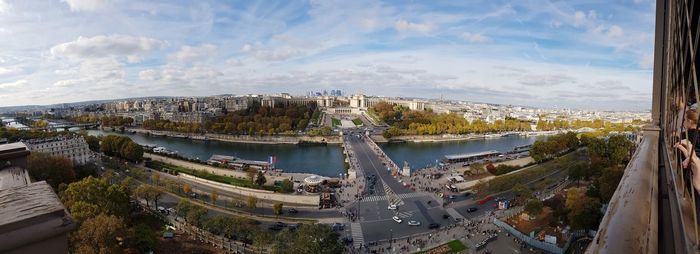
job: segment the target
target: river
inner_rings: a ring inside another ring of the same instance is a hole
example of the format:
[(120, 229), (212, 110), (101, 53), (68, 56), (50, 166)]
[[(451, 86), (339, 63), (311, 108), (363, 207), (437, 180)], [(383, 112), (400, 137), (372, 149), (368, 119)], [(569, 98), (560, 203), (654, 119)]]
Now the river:
[[(160, 146), (176, 151), (183, 156), (205, 160), (209, 159), (213, 154), (232, 155), (243, 159), (268, 161), (269, 156), (277, 156), (276, 168), (282, 169), (286, 172), (311, 173), (324, 176), (335, 177), (344, 172), (343, 156), (342, 149), (339, 145), (330, 144), (326, 146), (299, 146), (292, 144), (263, 144), (235, 143), (216, 141), (203, 141), (175, 138), (149, 136), (142, 134), (119, 134), (127, 136), (139, 144)], [(442, 159), (445, 155), (496, 150), (503, 152), (510, 151), (516, 146), (531, 144), (535, 141), (536, 137), (511, 136), (492, 139), (480, 139), (460, 141), (439, 142), (378, 144), (397, 165), (402, 166), (404, 161), (408, 162), (412, 169), (418, 169), (435, 164), (436, 159)], [(117, 133), (94, 130), (88, 130), (89, 135), (104, 135)]]
[(471, 153), (493, 150), (501, 152), (511, 151), (516, 146), (528, 145), (534, 143), (536, 137), (532, 136), (528, 137), (516, 135), (491, 139), (477, 139), (460, 141), (440, 142), (428, 142), (414, 143), (410, 142), (404, 143), (392, 143), (378, 144), (383, 150), (399, 167), (403, 167), (405, 161), (407, 161), (413, 170), (435, 165), (437, 160), (441, 160), (445, 155)]
[[(161, 146), (171, 150), (177, 151), (179, 155), (202, 160), (207, 160), (214, 154), (235, 156), (243, 159), (268, 161), (269, 156), (276, 156), (277, 160), (275, 167), (287, 172), (304, 173), (310, 173), (332, 177), (338, 177), (340, 173), (345, 173), (343, 161), (343, 155), (341, 145), (313, 146), (299, 146), (292, 144), (265, 144), (235, 143), (216, 141), (202, 141), (186, 139), (149, 136), (142, 134), (118, 134), (127, 136), (139, 144)], [(88, 130), (89, 135), (98, 135), (117, 134), (113, 132), (105, 132), (97, 130)]]

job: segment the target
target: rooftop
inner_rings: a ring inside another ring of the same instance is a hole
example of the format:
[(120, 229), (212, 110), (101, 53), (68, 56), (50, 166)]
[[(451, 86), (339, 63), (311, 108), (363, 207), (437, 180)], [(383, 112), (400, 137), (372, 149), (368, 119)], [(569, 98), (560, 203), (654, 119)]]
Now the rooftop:
[(500, 154), (501, 153), (495, 150), (491, 150), (489, 151), (485, 151), (473, 153), (460, 154), (446, 155), (445, 158), (450, 160), (455, 159), (461, 159), (475, 157), (490, 155)]

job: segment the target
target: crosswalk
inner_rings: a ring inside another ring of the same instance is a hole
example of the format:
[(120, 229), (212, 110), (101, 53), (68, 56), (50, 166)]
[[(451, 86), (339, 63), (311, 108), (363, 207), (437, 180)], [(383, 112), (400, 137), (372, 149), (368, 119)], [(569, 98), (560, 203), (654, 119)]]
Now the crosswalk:
[(407, 211), (405, 212), (400, 212), (395, 216), (399, 216), (397, 217), (404, 219), (412, 217), (414, 213), (414, 211)]
[(351, 233), (352, 235), (354, 248), (356, 249), (360, 247), (360, 245), (364, 245), (364, 239), (362, 231), (361, 224), (356, 222), (352, 223), (351, 224)]
[(379, 196), (380, 195), (377, 195), (373, 196), (364, 197), (361, 202), (373, 202), (383, 200), (387, 200), (387, 196), (383, 195)]
[(426, 195), (424, 193), (416, 192), (412, 192), (410, 193), (406, 193), (398, 194), (397, 196), (402, 199), (413, 198), (418, 197), (422, 197)]
[(400, 206), (405, 204), (402, 199), (395, 194), (388, 185), (384, 184), (383, 183), (384, 190), (388, 199), (389, 203), (392, 205)]

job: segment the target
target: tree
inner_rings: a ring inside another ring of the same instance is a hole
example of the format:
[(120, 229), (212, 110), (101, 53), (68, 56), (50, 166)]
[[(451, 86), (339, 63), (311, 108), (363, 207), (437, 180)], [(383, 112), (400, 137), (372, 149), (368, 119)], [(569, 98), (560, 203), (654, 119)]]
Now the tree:
[(216, 202), (218, 198), (218, 192), (216, 190), (212, 190), (211, 194), (211, 198), (212, 204), (216, 204)]
[(256, 197), (252, 196), (248, 196), (247, 201), (247, 207), (251, 209), (251, 213), (252, 215), (252, 211), (256, 208), (257, 202), (258, 201)]
[[(71, 214), (82, 214), (84, 218), (93, 217), (99, 214), (113, 215), (124, 218), (128, 215), (129, 209), (129, 196), (122, 185), (110, 184), (103, 180), (92, 177), (88, 177), (80, 181), (69, 184), (63, 194), (62, 199), (64, 204)], [(81, 220), (75, 219), (79, 222)]]
[(617, 165), (622, 164), (629, 160), (630, 155), (630, 151), (633, 145), (631, 141), (627, 140), (624, 136), (620, 135), (614, 135), (609, 138), (607, 146), (608, 156), (610, 161), (612, 165)]
[(342, 245), (338, 239), (339, 235), (332, 230), (328, 225), (318, 224), (302, 224), (293, 235), (292, 241), (289, 245), (288, 253), (321, 253), (325, 254), (336, 253), (342, 253)]
[(120, 151), (120, 155), (125, 159), (133, 162), (137, 162), (142, 160), (144, 151), (142, 146), (130, 140), (123, 147)]
[(122, 251), (119, 247), (118, 239), (124, 239), (126, 236), (126, 227), (123, 219), (113, 215), (100, 214), (92, 218), (87, 219), (81, 224), (79, 229), (72, 234), (73, 244), (75, 245), (76, 253), (103, 253), (107, 254), (114, 253), (121, 253)]
[(598, 199), (588, 197), (580, 188), (570, 188), (568, 191), (565, 205), (569, 212), (567, 217), (572, 228), (577, 229), (594, 229), (597, 225), (600, 215), (600, 210), (601, 204)]
[(280, 192), (285, 193), (290, 193), (294, 192), (294, 186), (293, 182), (288, 179), (284, 179), (281, 184), (280, 187)]
[(81, 179), (85, 178), (89, 176), (97, 177), (98, 176), (99, 166), (96, 164), (92, 162), (87, 162), (87, 163), (80, 165), (74, 165), (73, 169), (75, 173), (76, 179)]
[(191, 186), (188, 184), (183, 184), (183, 188), (182, 186), (183, 191), (185, 194), (189, 194), (192, 190)]
[(602, 174), (597, 180), (595, 184), (599, 192), (600, 197), (602, 203), (608, 203), (612, 197), (618, 186), (624, 174), (623, 169), (613, 167), (611, 168), (604, 169)]
[(207, 209), (197, 205), (192, 205), (187, 212), (185, 217), (188, 222), (198, 227), (201, 227), (206, 216), (208, 212)]
[(132, 239), (134, 247), (139, 250), (140, 253), (147, 253), (155, 248), (158, 242), (158, 238), (155, 231), (147, 225), (143, 223), (141, 223), (135, 226), (133, 230), (134, 231)]
[(262, 172), (258, 172), (257, 176), (255, 181), (258, 186), (261, 186), (265, 184), (267, 180)]
[(250, 167), (246, 166), (243, 170), (246, 174), (250, 181), (254, 181), (255, 179), (256, 174), (257, 176), (258, 171)]
[(531, 216), (535, 217), (539, 215), (543, 208), (543, 203), (538, 199), (530, 199), (525, 206), (525, 211)]
[(56, 191), (60, 183), (72, 183), (75, 179), (75, 173), (73, 169), (73, 163), (68, 159), (62, 157), (54, 156), (42, 153), (31, 153), (28, 160), (28, 174), (36, 181), (46, 181)]
[(83, 137), (88, 145), (89, 149), (94, 152), (99, 153), (100, 151), (100, 139), (97, 137), (89, 135), (84, 135)]
[[(474, 163), (469, 166), (470, 170), (471, 168), (472, 173), (476, 173), (476, 174), (480, 173), (484, 171), (484, 167), (483, 163)], [(490, 163), (489, 165), (491, 165)]]
[(155, 209), (156, 207), (157, 209), (159, 199), (162, 195), (162, 193), (160, 189), (154, 186), (147, 184), (142, 184), (138, 187), (137, 187), (134, 194), (138, 197), (146, 200), (148, 207), (149, 201), (153, 201)]
[(568, 170), (569, 179), (576, 181), (583, 180), (587, 180), (589, 176), (587, 174), (587, 170), (584, 166), (580, 164), (576, 164), (576, 165), (571, 166)]
[(274, 214), (278, 215), (282, 214), (283, 207), (283, 203), (279, 202), (273, 205), (273, 210)]
[(156, 173), (154, 173), (151, 177), (153, 182), (157, 185), (159, 184), (160, 176), (160, 174)]

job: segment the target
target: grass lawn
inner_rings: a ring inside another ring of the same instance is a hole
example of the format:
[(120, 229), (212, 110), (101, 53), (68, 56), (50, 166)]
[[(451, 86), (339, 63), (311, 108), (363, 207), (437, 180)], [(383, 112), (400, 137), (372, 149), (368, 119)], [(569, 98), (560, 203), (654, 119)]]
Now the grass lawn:
[(242, 187), (275, 191), (278, 188), (274, 186), (259, 186), (252, 181), (245, 179), (231, 177), (213, 174), (207, 172), (191, 169), (162, 162), (158, 161), (149, 161), (145, 166), (161, 171), (164, 169), (168, 169), (169, 172), (183, 173), (202, 178), (209, 180), (232, 185)]
[(360, 120), (362, 119), (356, 118), (351, 121), (357, 126), (362, 126), (363, 124), (364, 123)]
[(455, 239), (444, 244), (442, 244), (436, 247), (427, 250), (414, 253), (414, 254), (435, 253), (445, 254), (448, 253), (459, 253), (467, 248), (461, 241)]
[(336, 118), (332, 118), (331, 121), (332, 119), (332, 126), (334, 127), (340, 125), (341, 125), (341, 121), (340, 120)]

